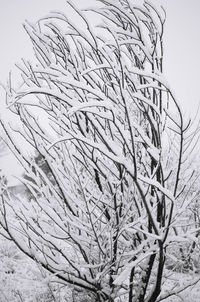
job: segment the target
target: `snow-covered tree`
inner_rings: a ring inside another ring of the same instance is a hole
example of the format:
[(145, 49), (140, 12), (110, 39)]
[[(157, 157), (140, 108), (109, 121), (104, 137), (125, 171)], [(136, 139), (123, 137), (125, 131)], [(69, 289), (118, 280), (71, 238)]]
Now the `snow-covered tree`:
[[(142, 1), (141, 6), (130, 0), (100, 0), (102, 8), (92, 8), (93, 13), (101, 17), (101, 21), (96, 28), (88, 21), (87, 12), (80, 11), (68, 0), (75, 13), (75, 20), (60, 12), (51, 13), (34, 25), (26, 23), (24, 26), (33, 44), (37, 63), (33, 64), (24, 60), (18, 66), (21, 71), (22, 81), (20, 88), (15, 90), (11, 86), (6, 89), (8, 107), (18, 119), (19, 126), (13, 130), (5, 118), (0, 121), (7, 138), (7, 143), (26, 170), (27, 177), (21, 180), (30, 192), (30, 198), (15, 198), (8, 192), (1, 195), (1, 224), (4, 234), (14, 241), (21, 250), (57, 277), (60, 282), (86, 292), (90, 301), (160, 301), (169, 295), (167, 291), (162, 291), (162, 286), (172, 273), (165, 268), (166, 259), (177, 259), (172, 247), (174, 242), (197, 242), (196, 224), (189, 226), (187, 219), (187, 207), (198, 197), (192, 188), (196, 172), (185, 173), (194, 144), (197, 131), (191, 132), (190, 122), (184, 120), (179, 104), (163, 75), (163, 28), (165, 20), (165, 11), (149, 1)], [(47, 170), (47, 175), (34, 158), (29, 157), (23, 143), (26, 141), (40, 156), (40, 160)], [(170, 295), (181, 291), (186, 285), (176, 285), (170, 290)], [(200, 280), (192, 278), (191, 285)], [(21, 140), (15, 138), (17, 133), (21, 135)]]

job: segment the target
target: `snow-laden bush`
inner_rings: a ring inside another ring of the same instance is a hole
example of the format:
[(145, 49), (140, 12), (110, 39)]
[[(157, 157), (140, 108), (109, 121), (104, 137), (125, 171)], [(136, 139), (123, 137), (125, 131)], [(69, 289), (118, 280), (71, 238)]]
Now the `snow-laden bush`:
[[(12, 239), (25, 254), (34, 259), (57, 278), (64, 285), (70, 285), (77, 293), (81, 290), (83, 295), (97, 301), (145, 301), (152, 302), (170, 295), (162, 285), (169, 279), (169, 272), (165, 267), (166, 255), (170, 258), (170, 244), (184, 242), (192, 244), (197, 241), (197, 228), (193, 221), (188, 228), (187, 214), (189, 205), (199, 196), (190, 188), (196, 176), (191, 168), (186, 174), (186, 168), (191, 159), (191, 152), (195, 146), (195, 133), (191, 132), (190, 123), (184, 119), (179, 105), (163, 74), (163, 30), (165, 19), (165, 12), (148, 1), (142, 1), (141, 6), (130, 0), (100, 0), (103, 8), (94, 8), (93, 12), (101, 16), (101, 24), (95, 29), (89, 22), (84, 13), (76, 8), (68, 1), (76, 16), (76, 23), (63, 13), (57, 12), (49, 14), (35, 25), (26, 24), (25, 28), (33, 44), (37, 63), (32, 65), (24, 60), (19, 66), (22, 77), (22, 83), (19, 89), (7, 88), (7, 105), (18, 122), (13, 131), (6, 117), (1, 119), (1, 124), (7, 137), (7, 143), (25, 168), (27, 177), (21, 180), (30, 192), (30, 199), (19, 198), (14, 201), (9, 191), (2, 195), (1, 208), (1, 225), (6, 235)], [(26, 153), (26, 144), (38, 152), (48, 171), (47, 175), (39, 164)], [(180, 289), (178, 283), (170, 289), (171, 294)]]

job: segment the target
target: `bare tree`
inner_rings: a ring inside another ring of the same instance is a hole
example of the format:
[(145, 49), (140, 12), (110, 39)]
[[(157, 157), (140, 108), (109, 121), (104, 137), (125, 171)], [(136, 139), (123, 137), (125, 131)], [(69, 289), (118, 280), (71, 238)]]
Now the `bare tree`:
[[(191, 194), (192, 184), (197, 176), (191, 169), (187, 174), (186, 169), (198, 130), (191, 132), (190, 122), (184, 120), (179, 104), (163, 75), (163, 28), (165, 20), (165, 11), (144, 0), (142, 6), (128, 0), (100, 0), (104, 8), (94, 8), (93, 12), (101, 16), (101, 23), (95, 30), (84, 16), (88, 13), (79, 10), (68, 0), (82, 26), (79, 26), (62, 13), (52, 13), (39, 21), (36, 25), (28, 24), (24, 26), (32, 42), (37, 61), (35, 65), (24, 60), (18, 67), (21, 71), (22, 81), (21, 87), (15, 91), (11, 85), (6, 89), (8, 107), (18, 119), (20, 126), (16, 129), (10, 128), (7, 120), (1, 120), (1, 124), (7, 137), (7, 143), (25, 168), (28, 177), (22, 180), (31, 194), (31, 199), (14, 199), (8, 191), (2, 196), (1, 209), (1, 226), (7, 236), (14, 241), (21, 250), (55, 275), (59, 281), (87, 291), (97, 301), (161, 301), (170, 294), (161, 288), (172, 272), (165, 267), (166, 257), (176, 258), (171, 248), (174, 242), (197, 242), (195, 225), (188, 226), (187, 215), (188, 206), (198, 197), (196, 193)], [(35, 160), (28, 157), (23, 148), (23, 139), (37, 152), (48, 170), (47, 175)], [(184, 288), (177, 285), (171, 289), (170, 295), (176, 294)], [(22, 138), (19, 144), (15, 140), (16, 131)], [(189, 285), (196, 283), (200, 279), (193, 279)]]

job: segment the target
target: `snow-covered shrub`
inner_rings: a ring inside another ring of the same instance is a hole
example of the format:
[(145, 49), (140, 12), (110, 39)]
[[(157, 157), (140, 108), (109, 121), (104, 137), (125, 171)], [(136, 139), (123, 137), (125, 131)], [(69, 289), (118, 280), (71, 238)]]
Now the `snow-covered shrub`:
[[(170, 253), (170, 247), (174, 242), (178, 243), (195, 241), (197, 230), (195, 224), (189, 227), (186, 219), (188, 206), (197, 198), (197, 194), (188, 194), (194, 174), (190, 169), (190, 175), (184, 173), (187, 161), (193, 147), (192, 141), (196, 136), (190, 132), (190, 123), (184, 120), (179, 104), (163, 75), (163, 28), (166, 14), (149, 1), (142, 1), (142, 6), (128, 0), (100, 0), (104, 7), (92, 10), (102, 17), (102, 22), (96, 31), (82, 12), (69, 1), (69, 5), (74, 9), (79, 26), (63, 13), (58, 12), (49, 14), (35, 25), (26, 24), (25, 28), (32, 42), (37, 61), (35, 65), (25, 61), (18, 65), (22, 74), (22, 85), (16, 90), (9, 86), (7, 90), (7, 105), (19, 121), (14, 133), (5, 117), (0, 122), (6, 134), (8, 144), (24, 167), (27, 175), (22, 181), (30, 192), (30, 199), (18, 197), (14, 202), (8, 190), (1, 197), (1, 225), (8, 237), (13, 240), (24, 253), (36, 261), (47, 270), (64, 286), (70, 286), (76, 294), (72, 299), (90, 299), (97, 301), (144, 301), (153, 302), (168, 295), (168, 291), (161, 292), (163, 283), (167, 282), (170, 272), (165, 268), (166, 254)], [(18, 143), (15, 137), (16, 131), (38, 154), (49, 172), (48, 176), (37, 162), (28, 156), (23, 143)], [(171, 293), (180, 289), (178, 283), (170, 289)]]

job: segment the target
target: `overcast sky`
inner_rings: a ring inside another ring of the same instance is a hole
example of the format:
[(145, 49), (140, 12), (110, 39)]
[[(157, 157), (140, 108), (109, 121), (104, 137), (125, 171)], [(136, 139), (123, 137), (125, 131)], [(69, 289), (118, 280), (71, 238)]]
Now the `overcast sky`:
[[(188, 111), (192, 110), (200, 100), (199, 90), (200, 82), (199, 72), (200, 68), (200, 0), (151, 0), (157, 3), (161, 1), (167, 13), (167, 20), (165, 28), (165, 42), (164, 46), (165, 52), (165, 64), (164, 68), (166, 76), (181, 103), (183, 104), (183, 108)], [(22, 26), (25, 19), (29, 20), (33, 22), (46, 14), (51, 10), (64, 10), (67, 15), (66, 0), (14, 0), (0, 0), (1, 7), (0, 30), (1, 43), (0, 52), (0, 81), (5, 83), (9, 70), (13, 69), (15, 62), (19, 61), (21, 57), (29, 58), (31, 51), (31, 44)], [(78, 3), (82, 6), (90, 5), (96, 0), (75, 0), (74, 2)]]
[[(164, 71), (167, 79), (173, 88), (184, 110), (185, 111), (194, 113), (200, 100), (199, 88), (200, 86), (200, 78), (199, 74), (200, 66), (200, 0), (151, 0), (155, 3), (162, 2), (167, 14), (167, 19), (165, 27), (164, 52), (165, 60)], [(23, 29), (22, 24), (26, 19), (32, 22), (36, 21), (41, 17), (45, 15), (50, 11), (55, 10), (62, 10), (67, 14), (66, 4), (65, 0), (0, 0), (1, 17), (0, 20), (0, 35), (1, 39), (0, 50), (0, 81), (5, 83), (8, 76), (9, 71), (14, 69), (14, 64), (19, 61), (23, 57), (27, 59), (32, 56), (31, 44), (28, 37)], [(96, 0), (75, 0), (74, 2), (82, 6), (91, 5)]]

